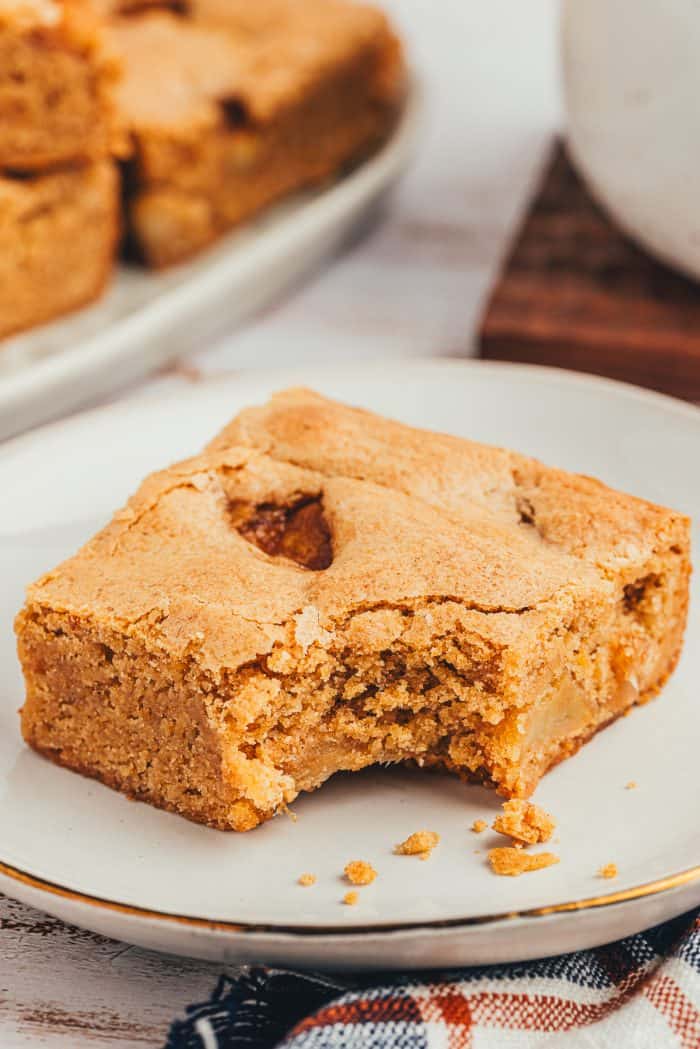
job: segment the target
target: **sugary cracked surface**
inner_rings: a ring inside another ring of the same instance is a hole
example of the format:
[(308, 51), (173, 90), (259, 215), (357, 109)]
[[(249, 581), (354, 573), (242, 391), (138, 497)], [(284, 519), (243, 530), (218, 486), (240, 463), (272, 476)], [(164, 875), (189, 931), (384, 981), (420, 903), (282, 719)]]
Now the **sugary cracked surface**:
[(21, 721), (26, 741), (49, 757), (145, 800), (216, 827), (249, 830), (337, 772), (390, 761), (440, 767), (494, 786), (507, 797), (526, 797), (549, 766), (571, 754), (600, 727), (658, 691), (679, 657), (687, 606), (689, 559), (688, 521), (679, 515), (504, 450), (414, 430), (307, 392), (293, 389), (239, 415), (201, 455), (149, 477), (124, 509), (75, 556), (33, 584), (16, 626), (28, 693)]

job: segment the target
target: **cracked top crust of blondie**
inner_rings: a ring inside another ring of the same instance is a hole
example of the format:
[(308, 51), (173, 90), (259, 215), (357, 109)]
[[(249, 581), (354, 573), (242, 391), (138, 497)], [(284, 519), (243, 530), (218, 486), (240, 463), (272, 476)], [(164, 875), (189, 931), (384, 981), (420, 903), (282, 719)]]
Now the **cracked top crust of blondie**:
[(456, 437), (410, 427), (363, 410), (340, 405), (307, 389), (291, 389), (274, 396), (267, 405), (245, 409), (208, 446), (213, 451), (236, 445), (256, 448), (274, 459), (317, 471), (323, 475), (363, 479), (428, 503), (449, 515), (456, 514), (466, 527), (501, 528), (508, 534), (501, 547), (505, 558), (519, 560), (517, 575), (527, 568), (519, 561), (523, 534), (538, 539), (537, 555), (568, 555), (568, 569), (573, 577), (587, 565), (596, 568), (602, 577), (615, 574), (679, 544), (688, 550), (689, 520), (684, 515), (610, 488), (596, 479), (553, 468), (518, 453)]
[(291, 390), (274, 397), (266, 407), (245, 410), (199, 456), (152, 475), (111, 522), (76, 555), (29, 588), (29, 603), (106, 622), (174, 655), (191, 655), (208, 668), (237, 668), (288, 644), (355, 644), (378, 652), (398, 629), (393, 612), (413, 612), (415, 639), (450, 630), (455, 621), (497, 647), (528, 643), (550, 624), (566, 622), (576, 608), (593, 617), (599, 603), (613, 601), (615, 588), (668, 551), (688, 554), (688, 522), (683, 516), (611, 490), (595, 481), (553, 469), (514, 453), (412, 428), (334, 403), (308, 390)]

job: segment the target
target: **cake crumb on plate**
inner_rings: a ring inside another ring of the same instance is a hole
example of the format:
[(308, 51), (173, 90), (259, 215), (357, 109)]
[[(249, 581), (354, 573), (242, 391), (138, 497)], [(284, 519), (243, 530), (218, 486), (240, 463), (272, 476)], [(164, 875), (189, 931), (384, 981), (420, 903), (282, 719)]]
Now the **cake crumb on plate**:
[(369, 885), (377, 878), (377, 872), (368, 862), (361, 860), (354, 860), (345, 865), (344, 874), (351, 883), (355, 885)]
[(519, 799), (512, 799), (503, 803), (503, 812), (494, 820), (493, 829), (523, 844), (535, 844), (549, 841), (556, 825), (551, 816), (540, 807), (527, 801)]
[(625, 789), (627, 790), (636, 789), (638, 785), (636, 781), (632, 780), (629, 780), (625, 785)]
[(599, 869), (598, 873), (599, 877), (606, 879), (612, 879), (618, 876), (618, 869), (616, 863), (608, 863)]
[(553, 854), (548, 852), (529, 854), (520, 849), (509, 847), (500, 847), (489, 850), (488, 858), (494, 873), (504, 876), (518, 876), (524, 873), (544, 868), (559, 863), (559, 858)]
[(402, 842), (396, 845), (393, 852), (398, 855), (417, 855), (422, 859), (427, 859), (440, 840), (440, 836), (436, 832), (423, 830), (412, 834)]
[(471, 829), (474, 833), (479, 834), (486, 830), (488, 826), (487, 821), (481, 819), (477, 819), (472, 823)]
[(359, 893), (355, 891), (348, 891), (344, 896), (342, 902), (347, 905), (356, 905), (359, 900)]
[(316, 882), (316, 875), (312, 873), (305, 872), (300, 875), (298, 879), (298, 884), (305, 887), (314, 885)]

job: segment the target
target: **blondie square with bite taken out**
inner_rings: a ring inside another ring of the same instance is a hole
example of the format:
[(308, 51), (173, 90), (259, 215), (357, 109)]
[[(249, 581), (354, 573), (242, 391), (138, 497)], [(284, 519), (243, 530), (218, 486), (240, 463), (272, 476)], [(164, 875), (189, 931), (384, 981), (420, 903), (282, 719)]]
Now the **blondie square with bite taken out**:
[(411, 428), (302, 390), (290, 390), (240, 414), (199, 456), (151, 476), (112, 521), (77, 554), (32, 585), (16, 625), (27, 690), (21, 725), (27, 742), (47, 757), (132, 795), (215, 827), (247, 831), (335, 773), (393, 761), (442, 767), (513, 797), (529, 796), (543, 774), (616, 717), (660, 691), (681, 650), (688, 598), (689, 526), (684, 516), (509, 451)]

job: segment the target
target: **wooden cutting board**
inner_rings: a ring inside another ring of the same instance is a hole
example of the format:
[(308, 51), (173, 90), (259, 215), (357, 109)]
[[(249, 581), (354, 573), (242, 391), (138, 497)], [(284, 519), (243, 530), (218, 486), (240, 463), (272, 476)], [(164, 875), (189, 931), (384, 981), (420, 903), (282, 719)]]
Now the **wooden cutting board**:
[(544, 364), (599, 374), (657, 389), (690, 400), (700, 401), (700, 285), (656, 262), (625, 237), (595, 203), (571, 165), (562, 145), (558, 143), (491, 297), (478, 334), (481, 357)]

